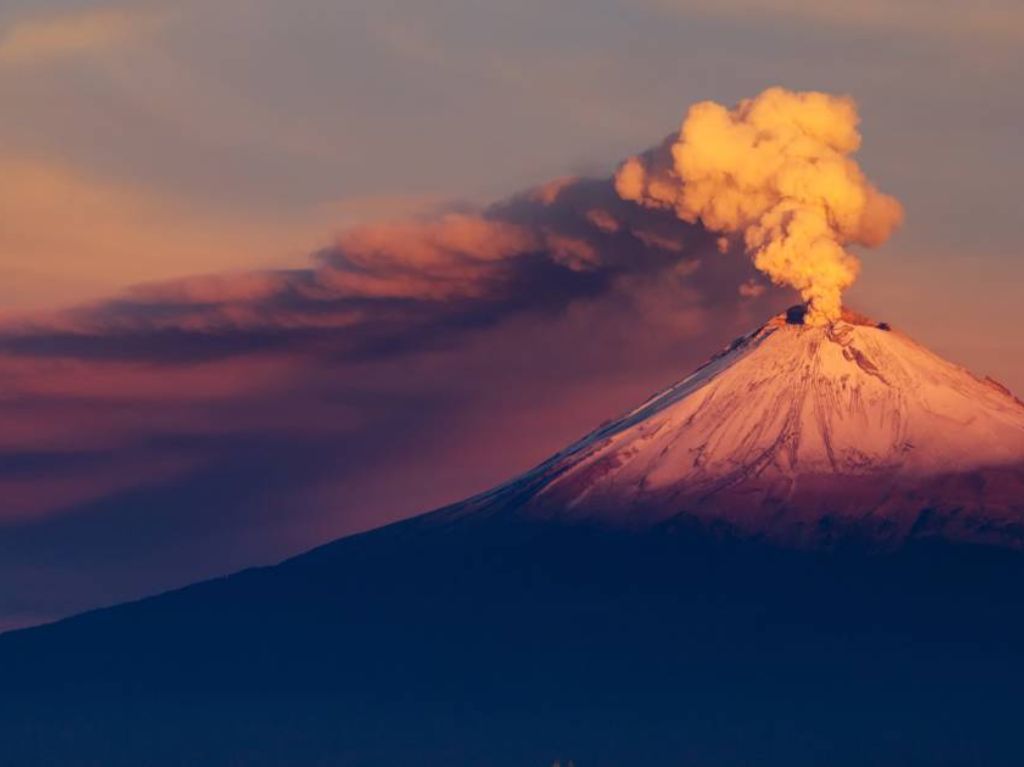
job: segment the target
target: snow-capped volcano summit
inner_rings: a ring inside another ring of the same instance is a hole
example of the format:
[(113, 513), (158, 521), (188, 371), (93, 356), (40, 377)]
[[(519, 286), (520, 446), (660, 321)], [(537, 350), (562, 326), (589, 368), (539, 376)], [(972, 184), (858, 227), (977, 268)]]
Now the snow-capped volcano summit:
[(585, 517), (602, 516), (623, 523), (643, 523), (683, 515), (764, 536), (805, 543), (827, 540), (843, 530), (896, 540), (911, 534), (941, 534), (959, 539), (1024, 543), (1024, 405), (999, 384), (942, 359), (899, 332), (851, 312), (829, 327), (806, 326), (798, 306), (738, 340), (688, 377), (582, 439), (526, 475), (476, 501), (487, 504), (513, 493), (527, 511)]

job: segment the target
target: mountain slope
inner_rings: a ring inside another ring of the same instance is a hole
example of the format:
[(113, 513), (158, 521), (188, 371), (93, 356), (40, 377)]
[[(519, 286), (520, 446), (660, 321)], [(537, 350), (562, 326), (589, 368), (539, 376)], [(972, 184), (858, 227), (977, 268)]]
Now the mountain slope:
[(557, 758), (584, 767), (667, 764), (734, 767), (1019, 765), (1024, 757), (1019, 735), (1019, 691), (1024, 684), (1024, 554), (1018, 549), (1021, 407), (1010, 395), (881, 328), (853, 320), (828, 330), (807, 328), (778, 317), (678, 384), (504, 486), (446, 509), (335, 542), (283, 563), (46, 626), (0, 636), (0, 761), (5, 765), (283, 765), (549, 767)]
[(531, 489), (519, 500), (524, 513), (603, 518), (610, 523), (643, 524), (684, 514), (760, 536), (806, 545), (855, 534), (891, 542), (916, 534), (938, 534), (957, 539), (1020, 545), (1024, 540), (1024, 405), (998, 384), (945, 361), (902, 334), (847, 312), (846, 320), (829, 327), (804, 327), (793, 309), (739, 340), (695, 373), (588, 436), (498, 492)]
[(337, 542), (289, 562), (44, 627), (0, 636), (0, 731), (5, 765), (286, 765), (548, 767), (557, 759), (591, 767), (656, 764), (782, 767), (1020, 764), (1018, 692), (1024, 681), (1023, 559), (1016, 551), (921, 541), (888, 553), (795, 551), (703, 534), (672, 523), (635, 531), (502, 517), (422, 518)]

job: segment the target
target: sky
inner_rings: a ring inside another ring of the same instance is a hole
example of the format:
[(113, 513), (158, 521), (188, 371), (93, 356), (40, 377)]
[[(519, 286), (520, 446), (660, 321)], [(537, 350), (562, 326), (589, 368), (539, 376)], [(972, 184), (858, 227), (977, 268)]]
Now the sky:
[(856, 159), (873, 182), (904, 204), (905, 223), (883, 247), (859, 252), (864, 269), (845, 301), (977, 372), (1024, 393), (1020, 177), (1024, 9), (1018, 2), (737, 0), (567, 0), (560, 2), (245, 0), (110, 3), (5, 0), (0, 5), (0, 607), (0, 628), (31, 624), (282, 558), (332, 538), (453, 502), (500, 482), (678, 378), (731, 340), (798, 298), (761, 280), (742, 253), (719, 253), (711, 232), (617, 197), (610, 177), (625, 158), (660, 144), (698, 100), (735, 103), (773, 86), (850, 95), (858, 106), (864, 140)]

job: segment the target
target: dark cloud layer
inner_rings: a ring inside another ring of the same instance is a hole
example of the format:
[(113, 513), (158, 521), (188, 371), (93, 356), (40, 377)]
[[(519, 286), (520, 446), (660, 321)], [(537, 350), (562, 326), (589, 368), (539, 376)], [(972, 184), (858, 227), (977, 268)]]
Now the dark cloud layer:
[(8, 321), (0, 332), (0, 554), (0, 615), (7, 624), (31, 622), (274, 559), (340, 534), (427, 509), (498, 482), (678, 376), (775, 309), (788, 298), (772, 290), (751, 290), (757, 279), (745, 256), (719, 252), (713, 236), (672, 216), (621, 201), (608, 180), (566, 179), (481, 210), (348, 230), (302, 270), (212, 275), (136, 288), (122, 297), (61, 313)]
[(310, 269), (205, 276), (137, 288), (125, 296), (0, 331), (0, 350), (12, 355), (182, 363), (284, 349), (350, 360), (393, 353), (447, 339), (460, 330), (488, 326), (519, 312), (557, 313), (571, 302), (607, 294), (624, 278), (690, 267), (688, 285), (706, 302), (734, 299), (743, 264), (713, 254), (713, 239), (702, 229), (621, 201), (607, 181), (571, 180), (551, 185), (477, 213), (450, 213), (433, 220), (354, 228), (317, 256)]

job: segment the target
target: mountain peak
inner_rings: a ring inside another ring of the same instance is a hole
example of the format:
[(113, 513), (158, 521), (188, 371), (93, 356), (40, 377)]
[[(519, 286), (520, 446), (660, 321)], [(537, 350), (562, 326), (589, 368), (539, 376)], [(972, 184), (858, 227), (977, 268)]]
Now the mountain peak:
[(1021, 544), (1024, 536), (1024, 406), (1004, 388), (938, 356), (896, 330), (849, 310), (831, 326), (803, 325), (801, 307), (794, 307), (734, 342), (691, 375), (574, 444), (524, 476), (479, 500), (488, 503), (512, 491), (526, 512), (573, 517), (599, 517), (618, 523), (641, 524), (683, 516), (762, 536), (813, 543), (847, 526), (887, 539), (929, 533)]

